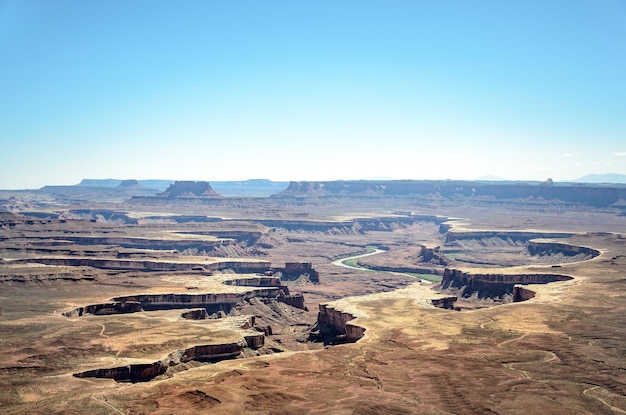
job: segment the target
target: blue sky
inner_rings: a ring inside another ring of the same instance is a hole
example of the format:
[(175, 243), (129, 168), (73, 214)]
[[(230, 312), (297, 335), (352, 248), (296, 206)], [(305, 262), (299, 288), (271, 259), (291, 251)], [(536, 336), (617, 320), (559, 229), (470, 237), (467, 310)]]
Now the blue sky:
[(626, 173), (626, 0), (480, 1), (178, 1), (0, 0), (0, 188), (36, 188), (48, 184), (75, 184), (83, 178), (222, 180), (265, 178), (276, 180), (324, 180), (384, 177), (399, 179), (472, 179), (488, 175), (527, 180), (569, 180), (591, 173)]

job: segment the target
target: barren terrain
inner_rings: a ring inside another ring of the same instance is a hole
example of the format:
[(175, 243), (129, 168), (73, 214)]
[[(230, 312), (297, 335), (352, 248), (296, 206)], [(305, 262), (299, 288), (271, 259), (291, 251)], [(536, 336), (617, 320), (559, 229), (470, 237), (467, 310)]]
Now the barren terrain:
[(620, 205), (603, 206), (545, 200), (480, 200), (390, 195), (238, 198), (199, 197), (161, 200), (155, 197), (100, 201), (20, 193), (8, 196), (0, 220), (0, 404), (1, 413), (177, 414), (207, 412), (229, 414), (414, 414), (626, 414), (626, 218)]

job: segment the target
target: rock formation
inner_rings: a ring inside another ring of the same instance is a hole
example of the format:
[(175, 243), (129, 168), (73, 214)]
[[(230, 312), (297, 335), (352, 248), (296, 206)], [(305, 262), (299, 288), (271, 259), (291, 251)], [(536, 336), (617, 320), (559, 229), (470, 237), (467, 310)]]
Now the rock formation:
[(217, 362), (222, 360), (235, 358), (240, 355), (245, 347), (262, 347), (264, 343), (262, 334), (253, 334), (243, 338), (240, 342), (219, 344), (198, 345), (182, 350), (178, 350), (171, 353), (161, 360), (152, 363), (142, 364), (132, 364), (125, 366), (110, 368), (106, 368), (91, 370), (74, 374), (75, 377), (84, 378), (104, 378), (113, 379), (118, 382), (129, 382), (133, 383), (150, 381), (156, 377), (165, 373), (169, 367), (194, 360), (206, 362)]
[(201, 308), (199, 309), (195, 309), (191, 310), (181, 313), (181, 317), (185, 319), (196, 320), (203, 320), (208, 318), (207, 312), (205, 308)]
[(243, 293), (211, 293), (191, 294), (185, 293), (147, 294), (123, 296), (112, 298), (111, 302), (84, 306), (62, 313), (65, 317), (80, 317), (87, 314), (96, 315), (131, 313), (142, 311), (174, 309), (201, 307), (205, 312), (203, 317), (195, 310), (183, 314), (183, 318), (189, 318), (193, 319), (206, 318), (206, 315), (220, 312), (229, 313), (235, 305), (252, 298), (263, 298), (275, 300), (303, 310), (307, 310), (302, 293), (291, 294), (287, 286), (281, 285), (280, 279), (276, 277), (264, 277), (260, 276), (255, 278), (244, 278), (225, 281), (226, 285), (250, 286), (255, 288)]
[(626, 198), (626, 186), (615, 185), (609, 186), (596, 186), (588, 184), (555, 184), (547, 185), (537, 182), (506, 182), (496, 183), (490, 182), (441, 180), (435, 181), (396, 180), (386, 181), (362, 181), (300, 182), (291, 182), (287, 188), (273, 197), (339, 197), (343, 196), (362, 197), (398, 196), (452, 198), (476, 198), (484, 200), (509, 200), (544, 201), (581, 204), (599, 207), (605, 207), (617, 202), (621, 198)]
[(281, 279), (288, 281), (291, 281), (296, 279), (303, 275), (308, 276), (309, 280), (314, 283), (319, 283), (319, 273), (313, 268), (311, 263), (287, 262), (283, 268), (272, 268), (272, 271), (281, 273)]
[(556, 254), (561, 254), (568, 257), (580, 257), (580, 260), (590, 259), (600, 255), (599, 251), (591, 248), (576, 246), (567, 244), (547, 242), (539, 242), (529, 241), (527, 245), (527, 250), (530, 255), (538, 255), (540, 256)]
[(319, 307), (318, 317), (317, 321), (319, 326), (327, 325), (337, 331), (341, 335), (345, 335), (344, 342), (356, 342), (364, 336), (365, 330), (366, 329), (349, 322), (355, 318), (352, 314), (340, 311), (326, 304), (320, 304)]
[(218, 197), (222, 197), (220, 194), (214, 191), (208, 182), (182, 181), (176, 181), (168, 187), (164, 192), (158, 194), (158, 196), (171, 199), (176, 198), (190, 198), (199, 197), (203, 198), (208, 197), (213, 198)]
[(244, 273), (265, 272), (270, 269), (270, 263), (265, 261), (239, 261), (233, 260), (210, 262), (196, 262), (198, 263), (167, 261), (119, 259), (73, 258), (67, 257), (59, 258), (44, 257), (40, 258), (31, 258), (10, 261), (15, 264), (24, 263), (38, 263), (48, 265), (75, 266), (88, 266), (96, 268), (109, 269), (147, 271), (184, 271), (199, 270), (214, 271), (228, 269), (238, 273)]
[(128, 180), (124, 180), (118, 185), (117, 185), (116, 189), (121, 190), (143, 189), (146, 189), (138, 182), (139, 181), (134, 179), (130, 179)]
[[(572, 277), (556, 274), (472, 274), (455, 269), (446, 269), (443, 276), (441, 284), (441, 289), (453, 289), (459, 293), (462, 297), (469, 297), (474, 294), (481, 298), (501, 298), (506, 295), (513, 295), (515, 286), (519, 284), (544, 284), (552, 282), (571, 280)], [(520, 291), (517, 295), (518, 300), (528, 299), (530, 294)], [(513, 299), (515, 302), (515, 295)]]
[(456, 296), (453, 296), (449, 297), (445, 297), (431, 300), (433, 306), (440, 308), (447, 309), (454, 309), (454, 305), (458, 298)]

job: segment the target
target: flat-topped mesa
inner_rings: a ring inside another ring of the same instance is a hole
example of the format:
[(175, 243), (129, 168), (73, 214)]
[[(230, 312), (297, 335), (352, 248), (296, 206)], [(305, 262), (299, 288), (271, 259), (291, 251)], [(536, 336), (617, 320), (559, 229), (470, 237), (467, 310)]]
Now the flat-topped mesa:
[(572, 277), (558, 274), (472, 274), (455, 269), (445, 269), (440, 287), (445, 290), (452, 290), (459, 293), (458, 295), (466, 298), (476, 294), (478, 298), (501, 298), (511, 294), (513, 302), (523, 301), (535, 296), (532, 291), (522, 287), (516, 288), (518, 284), (544, 284), (552, 282), (572, 280)]
[(492, 182), (445, 180), (400, 180), (378, 181), (359, 180), (353, 181), (306, 182), (291, 182), (287, 189), (273, 196), (277, 197), (331, 197), (345, 196), (360, 197), (405, 196), (416, 197), (433, 196), (445, 198), (476, 198), (484, 200), (524, 200), (530, 203), (544, 203), (549, 202), (582, 204), (599, 207), (605, 207), (626, 198), (626, 187), (618, 185), (608, 186), (600, 186), (588, 184), (554, 183), (547, 185), (537, 182)]
[(157, 196), (171, 199), (176, 198), (193, 198), (198, 197), (203, 198), (208, 197), (212, 198), (223, 197), (212, 188), (209, 182), (183, 181), (176, 181), (168, 187), (164, 192), (157, 194)]
[(191, 312), (183, 313), (182, 317), (189, 319), (204, 319), (209, 314), (220, 313), (229, 313), (238, 304), (253, 298), (261, 298), (270, 301), (278, 301), (299, 309), (308, 310), (305, 305), (303, 295), (299, 293), (291, 294), (287, 286), (282, 285), (280, 278), (271, 276), (260, 276), (256, 277), (236, 279), (225, 281), (225, 285), (247, 286), (251, 287), (250, 291), (239, 293), (200, 293), (196, 294), (182, 293), (150, 294), (129, 295), (112, 298), (111, 302), (80, 307), (61, 313), (66, 317), (80, 317), (86, 315), (100, 315), (133, 313), (143, 311), (196, 308), (202, 308), (204, 314), (198, 310)]
[(116, 189), (121, 190), (142, 189), (146, 189), (139, 182), (138, 180), (134, 179), (130, 179), (128, 180), (124, 180), (118, 185), (117, 185)]
[(281, 302), (289, 305), (293, 307), (308, 311), (308, 308), (305, 306), (303, 294), (299, 293), (291, 294), (288, 287), (284, 285), (282, 285), (281, 278), (272, 276), (257, 276), (259, 277), (247, 278), (242, 278), (223, 282), (228, 285), (246, 286), (265, 287), (275, 287), (279, 289), (278, 294), (276, 299)]

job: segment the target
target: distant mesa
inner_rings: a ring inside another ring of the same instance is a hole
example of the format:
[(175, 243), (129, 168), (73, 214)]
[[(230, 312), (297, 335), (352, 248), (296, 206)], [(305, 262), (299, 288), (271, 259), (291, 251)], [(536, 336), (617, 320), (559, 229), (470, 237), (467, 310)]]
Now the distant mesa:
[(607, 183), (622, 184), (626, 184), (626, 175), (622, 174), (612, 173), (608, 173), (604, 174), (590, 174), (582, 177), (575, 180), (575, 182), (582, 183)]
[[(96, 188), (107, 189), (153, 189), (157, 191), (163, 191), (175, 181), (171, 180), (156, 180), (152, 179), (148, 180), (139, 180), (101, 179), (82, 179), (80, 183), (75, 186), (78, 187)], [(138, 183), (142, 187), (132, 187), (134, 182)], [(128, 181), (130, 183), (123, 184)]]
[(438, 200), (442, 199), (457, 200), (468, 198), (487, 201), (500, 200), (521, 200), (538, 202), (573, 203), (601, 207), (606, 207), (616, 203), (621, 199), (626, 199), (626, 186), (620, 185), (602, 185), (567, 183), (555, 183), (551, 178), (543, 182), (488, 182), (449, 180), (427, 180), (357, 181), (301, 182), (291, 182), (287, 189), (272, 196), (275, 197), (317, 198), (332, 197), (424, 197)]
[(159, 197), (171, 198), (177, 198), (198, 197), (202, 198), (207, 197), (223, 197), (213, 189), (209, 182), (198, 181), (200, 182), (192, 181), (176, 181), (168, 187), (164, 192), (158, 194)]
[(553, 186), (554, 184), (554, 182), (552, 178), (548, 178), (548, 179), (540, 183), (540, 186)]
[(116, 188), (119, 190), (127, 190), (142, 189), (146, 189), (139, 182), (138, 180), (134, 179), (131, 179), (127, 180), (123, 180)]

